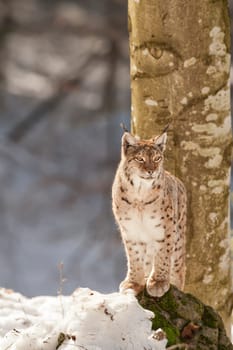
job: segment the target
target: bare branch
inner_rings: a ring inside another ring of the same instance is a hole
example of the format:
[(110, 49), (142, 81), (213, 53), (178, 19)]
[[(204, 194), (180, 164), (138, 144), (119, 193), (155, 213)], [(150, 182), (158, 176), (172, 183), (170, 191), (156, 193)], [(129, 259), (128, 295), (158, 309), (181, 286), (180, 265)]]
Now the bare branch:
[(79, 74), (75, 77), (71, 79), (64, 80), (58, 84), (58, 87), (54, 95), (45, 100), (41, 103), (35, 107), (35, 109), (31, 112), (24, 118), (14, 125), (8, 133), (7, 138), (12, 141), (16, 143), (21, 141), (21, 140), (31, 129), (48, 115), (48, 112), (50, 112), (56, 108), (58, 104), (62, 103), (65, 98), (69, 95), (70, 91), (72, 91), (79, 88), (85, 76), (86, 70), (93, 61), (100, 57), (96, 55), (92, 55), (84, 62), (83, 66), (79, 68)]

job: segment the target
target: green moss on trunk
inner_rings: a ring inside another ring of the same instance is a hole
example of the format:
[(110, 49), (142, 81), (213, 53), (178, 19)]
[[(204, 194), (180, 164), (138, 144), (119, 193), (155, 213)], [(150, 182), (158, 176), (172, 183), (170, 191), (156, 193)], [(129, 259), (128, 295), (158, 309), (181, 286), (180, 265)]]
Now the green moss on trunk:
[(166, 334), (168, 341), (167, 346), (178, 344), (187, 344), (189, 349), (212, 350), (233, 350), (233, 346), (227, 336), (222, 319), (211, 307), (204, 304), (197, 298), (190, 294), (182, 292), (172, 285), (168, 292), (161, 298), (156, 298), (152, 297), (144, 290), (138, 297), (138, 301), (144, 308), (152, 311), (155, 315), (152, 321), (154, 331), (155, 330), (161, 327)]

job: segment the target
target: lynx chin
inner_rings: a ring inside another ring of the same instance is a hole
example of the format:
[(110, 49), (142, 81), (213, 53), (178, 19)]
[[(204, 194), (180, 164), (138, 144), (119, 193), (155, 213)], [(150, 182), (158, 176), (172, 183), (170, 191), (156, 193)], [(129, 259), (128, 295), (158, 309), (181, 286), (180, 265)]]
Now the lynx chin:
[(159, 297), (169, 290), (170, 282), (182, 290), (184, 286), (185, 276), (185, 240), (186, 218), (186, 192), (182, 181), (163, 169), (164, 152), (166, 144), (167, 134), (164, 133), (149, 140), (142, 140), (126, 131), (122, 138), (121, 160), (113, 184), (112, 194), (114, 215), (120, 229), (128, 261), (128, 270), (125, 280), (120, 283), (120, 292), (132, 288), (137, 295), (146, 286), (149, 295)]

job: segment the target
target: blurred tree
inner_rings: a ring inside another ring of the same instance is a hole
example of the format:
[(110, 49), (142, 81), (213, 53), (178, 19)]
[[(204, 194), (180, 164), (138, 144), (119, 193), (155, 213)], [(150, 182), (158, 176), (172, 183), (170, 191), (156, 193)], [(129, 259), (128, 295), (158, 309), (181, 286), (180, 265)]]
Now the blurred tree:
[(0, 62), (1, 66), (0, 71), (0, 83), (1, 89), (4, 82), (4, 74), (3, 74), (5, 63), (5, 59), (6, 53), (4, 49), (6, 40), (7, 39), (7, 35), (9, 31), (11, 23), (11, 10), (9, 4), (6, 0), (0, 0)]
[(127, 18), (127, 3), (123, 0), (104, 0), (97, 4), (95, 0), (63, 0), (0, 0), (0, 30), (3, 35), (0, 39), (1, 48), (0, 52), (2, 80), (0, 79), (2, 100), (0, 122), (0, 183), (2, 188), (0, 202), (0, 221), (1, 225), (0, 244), (0, 285), (17, 290), (28, 295), (55, 293), (58, 281), (57, 266), (60, 261), (64, 261), (64, 269), (67, 280), (63, 292), (70, 292), (79, 285), (87, 285), (91, 288), (108, 292), (117, 288), (124, 272), (124, 253), (111, 214), (110, 195), (113, 176), (119, 156), (120, 123), (129, 117), (129, 72)]
[(231, 158), (232, 138), (231, 133), (229, 75), (230, 61), (230, 30), (227, 0), (216, 1), (200, 0), (193, 2), (161, 0), (129, 0), (129, 17), (132, 105), (132, 132), (146, 139), (161, 132), (166, 124), (171, 123), (167, 156), (166, 168), (184, 181), (188, 194), (187, 263), (186, 289), (219, 311), (228, 327), (232, 308), (232, 294), (229, 240), (229, 172)]

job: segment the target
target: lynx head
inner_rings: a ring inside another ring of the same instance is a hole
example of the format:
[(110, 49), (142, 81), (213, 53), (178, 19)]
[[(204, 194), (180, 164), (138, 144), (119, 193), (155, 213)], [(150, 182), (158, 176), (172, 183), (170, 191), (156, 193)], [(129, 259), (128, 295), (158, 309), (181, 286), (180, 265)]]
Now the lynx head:
[(148, 140), (141, 140), (139, 137), (131, 135), (129, 132), (124, 132), (122, 139), (122, 161), (124, 162), (125, 168), (130, 175), (134, 177), (136, 176), (142, 179), (147, 180), (157, 179), (163, 167), (163, 154), (165, 149), (167, 136), (166, 131), (161, 135)]

